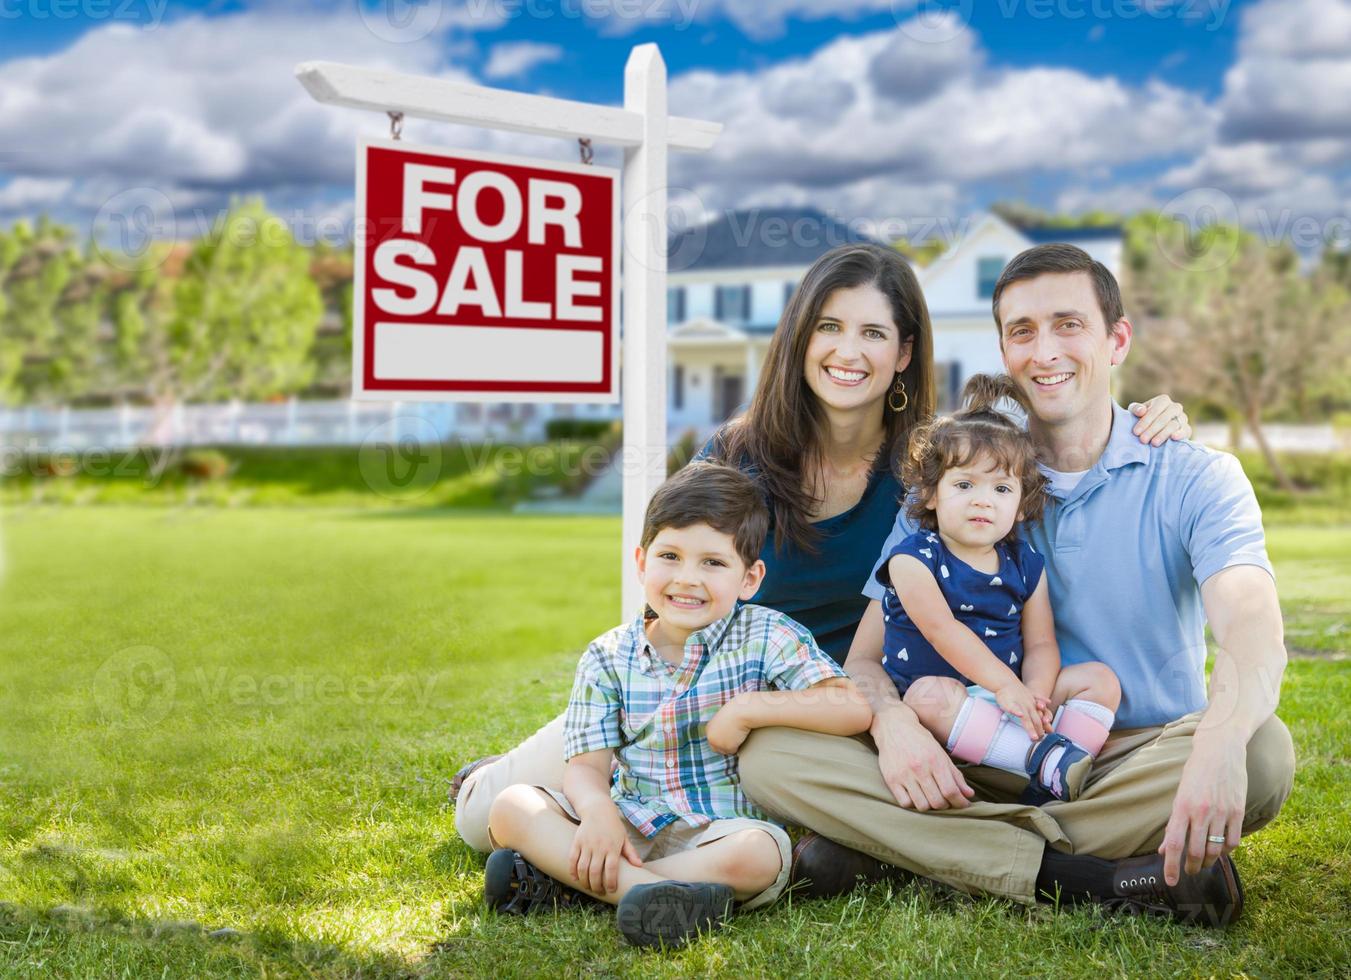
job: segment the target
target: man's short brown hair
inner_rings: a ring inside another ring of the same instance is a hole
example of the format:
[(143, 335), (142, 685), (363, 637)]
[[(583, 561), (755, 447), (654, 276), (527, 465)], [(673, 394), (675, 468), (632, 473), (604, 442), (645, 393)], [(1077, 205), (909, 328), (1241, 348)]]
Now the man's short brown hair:
[(993, 316), (1002, 339), (1002, 322), (999, 308), (1003, 291), (1011, 284), (1049, 274), (1087, 273), (1091, 281), (1109, 334), (1115, 333), (1115, 324), (1125, 316), (1119, 284), (1110, 270), (1082, 249), (1068, 243), (1050, 243), (1035, 246), (1018, 254), (1005, 267), (995, 285), (992, 298)]
[(749, 477), (735, 468), (718, 463), (696, 462), (686, 466), (672, 476), (656, 490), (646, 510), (640, 545), (645, 551), (661, 530), (667, 528), (680, 529), (703, 523), (733, 538), (736, 553), (749, 568), (758, 558), (767, 534), (769, 517), (767, 507), (759, 490)]

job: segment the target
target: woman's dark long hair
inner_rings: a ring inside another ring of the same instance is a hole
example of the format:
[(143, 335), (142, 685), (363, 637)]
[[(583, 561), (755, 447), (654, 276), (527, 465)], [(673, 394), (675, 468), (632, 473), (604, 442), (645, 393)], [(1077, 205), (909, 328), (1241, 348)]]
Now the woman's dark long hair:
[(911, 359), (902, 375), (909, 401), (901, 413), (883, 405), (885, 437), (873, 463), (874, 469), (896, 465), (915, 424), (932, 416), (935, 409), (932, 330), (927, 306), (914, 271), (898, 252), (880, 245), (850, 244), (830, 250), (813, 264), (788, 302), (770, 344), (759, 383), (744, 416), (725, 428), (714, 454), (733, 465), (748, 466), (768, 496), (774, 520), (776, 550), (787, 542), (814, 554), (818, 534), (808, 518), (822, 502), (808, 491), (804, 475), (821, 466), (826, 427), (826, 414), (805, 380), (806, 353), (826, 299), (837, 290), (872, 284), (888, 299), (902, 346), (912, 340)]

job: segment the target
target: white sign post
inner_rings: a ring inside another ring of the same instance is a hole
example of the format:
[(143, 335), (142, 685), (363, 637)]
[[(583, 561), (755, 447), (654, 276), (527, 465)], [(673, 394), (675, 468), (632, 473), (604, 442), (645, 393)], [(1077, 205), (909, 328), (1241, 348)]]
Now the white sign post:
[(655, 43), (634, 47), (625, 69), (623, 108), (537, 96), (449, 81), (324, 62), (304, 62), (296, 67), (297, 77), (317, 102), (561, 138), (584, 139), (623, 147), (622, 190), (623, 231), (622, 362), (624, 446), (620, 462), (623, 474), (622, 619), (641, 609), (642, 593), (632, 573), (632, 555), (640, 539), (643, 513), (654, 489), (665, 479), (666, 443), (666, 339), (667, 149), (700, 152), (710, 149), (722, 128), (721, 124), (667, 116), (665, 64)]

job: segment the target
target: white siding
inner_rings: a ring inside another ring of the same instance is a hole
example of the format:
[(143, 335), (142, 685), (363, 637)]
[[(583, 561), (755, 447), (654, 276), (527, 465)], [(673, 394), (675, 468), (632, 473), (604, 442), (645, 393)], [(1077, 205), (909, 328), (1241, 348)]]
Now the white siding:
[(783, 281), (769, 280), (751, 282), (751, 316), (749, 322), (756, 325), (771, 324), (777, 323), (784, 304), (785, 287)]
[(1006, 262), (1031, 244), (1027, 239), (1002, 221), (987, 218), (976, 227), (968, 238), (958, 243), (953, 252), (941, 257), (919, 274), (931, 315), (936, 317), (948, 314), (968, 314), (989, 308), (989, 298), (979, 296), (977, 288), (979, 259), (996, 256)]

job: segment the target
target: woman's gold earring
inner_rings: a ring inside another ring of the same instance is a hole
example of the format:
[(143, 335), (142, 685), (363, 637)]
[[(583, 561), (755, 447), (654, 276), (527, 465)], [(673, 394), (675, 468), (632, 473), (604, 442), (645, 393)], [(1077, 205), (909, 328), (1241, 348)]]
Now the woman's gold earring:
[[(893, 411), (898, 413), (903, 411), (908, 405), (908, 395), (902, 378), (898, 375), (891, 391), (888, 393), (887, 400), (889, 406)], [(900, 399), (900, 403), (896, 405), (896, 398), (898, 395)]]

